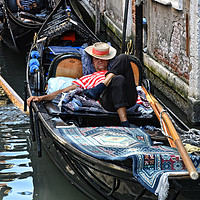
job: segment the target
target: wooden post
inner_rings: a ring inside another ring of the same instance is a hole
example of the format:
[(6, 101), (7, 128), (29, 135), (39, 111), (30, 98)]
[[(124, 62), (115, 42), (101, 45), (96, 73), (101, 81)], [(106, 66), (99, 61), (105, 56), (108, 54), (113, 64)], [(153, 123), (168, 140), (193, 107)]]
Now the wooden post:
[(120, 53), (124, 53), (125, 51), (126, 36), (127, 22), (128, 10), (129, 4), (129, 0), (127, 0), (125, 1), (124, 16), (123, 28), (122, 43), (122, 52)]
[(95, 9), (95, 16), (96, 14), (95, 21), (95, 35), (99, 36), (100, 34), (100, 17), (101, 19), (100, 12), (100, 1), (98, 0), (96, 0)]
[[(21, 98), (10, 86), (3, 78), (4, 77), (0, 76), (0, 85), (6, 93), (9, 98), (13, 104), (19, 108), (20, 110), (24, 112), (24, 104), (23, 100)], [(29, 111), (27, 111), (24, 113), (29, 114)]]
[(143, 4), (142, 2), (140, 3), (142, 4), (134, 6), (136, 7), (135, 11), (136, 9), (136, 35), (135, 52), (135, 56), (139, 59), (142, 64), (143, 62)]

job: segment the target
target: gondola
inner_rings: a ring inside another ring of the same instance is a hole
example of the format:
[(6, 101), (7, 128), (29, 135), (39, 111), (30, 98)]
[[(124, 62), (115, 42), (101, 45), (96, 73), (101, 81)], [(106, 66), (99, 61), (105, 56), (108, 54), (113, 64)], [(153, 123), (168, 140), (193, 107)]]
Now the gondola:
[[(145, 103), (152, 106), (147, 110), (139, 110), (140, 106), (129, 112), (128, 117), (131, 124), (131, 128), (124, 128), (119, 126), (119, 121), (117, 113), (102, 112), (98, 110), (74, 110), (62, 103), (62, 96), (58, 96), (51, 102), (32, 102), (29, 108), (32, 136), (33, 142), (37, 143), (38, 156), (41, 157), (43, 150), (47, 151), (50, 157), (55, 164), (67, 178), (74, 185), (92, 199), (108, 199), (112, 200), (117, 199), (159, 199), (183, 199), (188, 196), (188, 199), (198, 199), (200, 192), (200, 181), (198, 177), (200, 168), (199, 161), (199, 156), (196, 154), (187, 154), (182, 147), (178, 132), (185, 129), (184, 124), (175, 117), (171, 118), (158, 100), (153, 97), (150, 82), (144, 78), (142, 71), (142, 65), (136, 57), (129, 55), (134, 73), (136, 82), (138, 89), (142, 89), (141, 94)], [(27, 63), (25, 91), (25, 101), (29, 96), (36, 95), (43, 95), (52, 86), (49, 80), (56, 80), (65, 77), (66, 82), (71, 78), (78, 78), (83, 75), (83, 71), (82, 51), (86, 45), (91, 45), (99, 40), (76, 15), (70, 1), (61, 0), (46, 22), (42, 26), (38, 33), (35, 37), (30, 51)], [(40, 63), (33, 67), (32, 62)], [(60, 84), (54, 82), (53, 86), (57, 86)]]
[(37, 0), (37, 4), (39, 9), (37, 13), (36, 14), (32, 14), (25, 11), (20, 11), (17, 5), (16, 0), (3, 0), (1, 3), (1, 8), (3, 16), (2, 17), (1, 16), (3, 25), (2, 28), (1, 33), (1, 37), (4, 43), (9, 47), (16, 51), (21, 52), (26, 52), (30, 49), (31, 43), (33, 39), (34, 34), (38, 31), (53, 8), (49, 2), (48, 4), (46, 0)]

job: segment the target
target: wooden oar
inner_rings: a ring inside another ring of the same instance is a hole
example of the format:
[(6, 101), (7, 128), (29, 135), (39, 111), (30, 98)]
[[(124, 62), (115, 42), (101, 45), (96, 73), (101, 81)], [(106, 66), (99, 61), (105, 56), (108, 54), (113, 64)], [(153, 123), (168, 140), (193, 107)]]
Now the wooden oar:
[(147, 99), (148, 100), (156, 115), (158, 119), (160, 122), (161, 121), (163, 127), (164, 131), (166, 132), (169, 137), (167, 137), (169, 143), (171, 147), (172, 147), (176, 148), (176, 144), (175, 144), (173, 139), (170, 137), (172, 137), (168, 129), (167, 128), (167, 127), (164, 121), (160, 119), (160, 113), (156, 106), (154, 101), (153, 100), (150, 95), (142, 85), (144, 92), (145, 90), (145, 92)]
[[(9, 98), (13, 104), (17, 106), (20, 110), (24, 112), (24, 103), (22, 99), (20, 97), (10, 86), (3, 78), (0, 74), (0, 85), (6, 93)], [(29, 111), (28, 111), (25, 113), (29, 114)]]
[(167, 129), (167, 134), (170, 133), (170, 137), (171, 135), (177, 148), (188, 171), (191, 178), (191, 179), (195, 180), (198, 179), (199, 175), (190, 158), (179, 136), (170, 119), (167, 113), (162, 111), (164, 111), (164, 109), (162, 107), (152, 94), (148, 93), (144, 86), (143, 89), (146, 95), (147, 99), (150, 103), (155, 113), (163, 114), (162, 115), (162, 119), (160, 119), (160, 115), (158, 119), (163, 121), (163, 123)]

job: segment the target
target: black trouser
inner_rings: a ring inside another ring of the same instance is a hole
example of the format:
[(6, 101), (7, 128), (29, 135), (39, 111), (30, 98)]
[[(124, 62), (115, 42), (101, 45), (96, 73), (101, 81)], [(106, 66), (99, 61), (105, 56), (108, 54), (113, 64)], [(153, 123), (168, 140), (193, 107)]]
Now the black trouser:
[(128, 108), (134, 105), (135, 105), (137, 98), (137, 93), (136, 86), (135, 84), (133, 71), (128, 57), (126, 54), (122, 54), (117, 57), (115, 62), (112, 68), (108, 71), (106, 75), (107, 75), (111, 73), (115, 74), (110, 83), (104, 91), (101, 96), (99, 100), (101, 104), (106, 110), (111, 111), (115, 111), (119, 108), (123, 107), (127, 107)]

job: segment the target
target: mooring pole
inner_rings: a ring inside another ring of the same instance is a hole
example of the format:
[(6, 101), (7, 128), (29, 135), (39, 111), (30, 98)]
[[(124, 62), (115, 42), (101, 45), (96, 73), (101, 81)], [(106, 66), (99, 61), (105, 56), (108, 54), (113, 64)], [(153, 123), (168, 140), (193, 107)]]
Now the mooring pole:
[(95, 35), (99, 36), (100, 34), (100, 16), (101, 18), (100, 13), (100, 1), (98, 0), (96, 0), (95, 9), (95, 16), (96, 14), (95, 21)]
[(135, 52), (135, 56), (139, 59), (142, 64), (143, 62), (143, 4), (142, 1), (139, 5), (135, 5), (136, 15), (136, 35)]
[(122, 51), (121, 49), (122, 52), (120, 53), (124, 53), (125, 51), (126, 36), (127, 22), (128, 10), (129, 4), (129, 0), (127, 0), (125, 1), (124, 16), (123, 30), (122, 39)]

